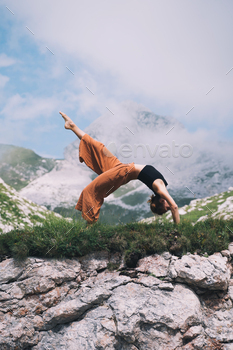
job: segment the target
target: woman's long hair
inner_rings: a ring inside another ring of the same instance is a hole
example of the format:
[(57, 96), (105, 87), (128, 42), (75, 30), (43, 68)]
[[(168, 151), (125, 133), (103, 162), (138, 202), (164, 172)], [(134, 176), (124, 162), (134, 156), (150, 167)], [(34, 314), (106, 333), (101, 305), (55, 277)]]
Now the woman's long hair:
[(160, 197), (161, 198), (159, 195), (156, 195), (152, 194), (150, 198), (147, 202), (148, 203), (150, 203), (150, 208), (152, 212), (158, 215), (163, 215), (164, 211), (163, 204), (159, 202)]

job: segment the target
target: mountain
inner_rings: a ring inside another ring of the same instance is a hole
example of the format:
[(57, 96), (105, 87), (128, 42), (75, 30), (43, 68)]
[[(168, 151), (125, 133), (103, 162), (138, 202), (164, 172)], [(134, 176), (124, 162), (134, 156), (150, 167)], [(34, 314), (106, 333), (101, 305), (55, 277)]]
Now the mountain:
[(55, 165), (55, 160), (41, 157), (31, 150), (24, 148), (11, 145), (0, 144), (0, 177), (9, 185), (18, 190), (22, 189), (24, 187), (32, 181), (37, 178), (52, 170)]
[(92, 180), (92, 171), (86, 167), (82, 165), (74, 165), (66, 160), (57, 160), (54, 168), (48, 173), (37, 179), (33, 181), (27, 186), (20, 191), (20, 194), (32, 200), (34, 200), (39, 204), (44, 205), (52, 210), (59, 208), (68, 208), (72, 207), (72, 211), (79, 197), (83, 188), (89, 184)]
[[(168, 183), (168, 190), (179, 206), (187, 205), (195, 198), (201, 198), (227, 190), (232, 185), (233, 165), (229, 160), (233, 143), (220, 143), (213, 138), (211, 134), (209, 136), (202, 132), (191, 133), (186, 130), (183, 125), (174, 118), (167, 116), (159, 116), (153, 113), (143, 106), (131, 101), (125, 101), (114, 109), (114, 116), (108, 111), (88, 126), (85, 131), (94, 138), (102, 142), (124, 163), (151, 164), (163, 174)], [(102, 208), (102, 214), (109, 223), (113, 218), (125, 222), (132, 219), (138, 220), (151, 216), (149, 206), (146, 202), (151, 192), (145, 185), (138, 181), (133, 181), (115, 192), (105, 199), (105, 204)], [(65, 148), (64, 156), (72, 164), (78, 164), (78, 153), (79, 141), (78, 139)]]
[[(156, 161), (159, 151), (156, 155), (154, 154), (156, 143), (168, 141), (163, 137), (169, 129), (175, 126), (176, 130), (180, 132), (185, 130), (182, 124), (172, 117), (164, 117), (155, 114), (141, 105), (131, 101), (125, 101), (115, 108), (113, 116), (108, 112), (98, 118), (88, 126), (85, 130), (90, 136), (105, 144), (123, 163), (133, 162), (138, 163), (139, 160), (145, 163), (145, 160)], [(79, 138), (65, 148), (64, 153), (65, 159), (74, 164), (80, 163), (78, 159)], [(124, 151), (123, 146), (126, 144), (132, 146), (132, 155)]]
[[(106, 109), (106, 113), (98, 118), (84, 130), (93, 137), (103, 143), (124, 163), (151, 164), (163, 174), (168, 183), (168, 191), (175, 200), (179, 207), (187, 205), (195, 198), (201, 198), (225, 191), (232, 185), (233, 164), (229, 162), (232, 147), (232, 143), (219, 143), (213, 136), (200, 131), (191, 133), (178, 121), (174, 117), (157, 115), (141, 105), (131, 101), (125, 101), (114, 108), (113, 114)], [(97, 176), (83, 164), (79, 164), (79, 139), (75, 140), (64, 149), (64, 160), (56, 161), (51, 171), (46, 173), (32, 181), (25, 187), (21, 189), (21, 194), (41, 205), (45, 205), (52, 210), (70, 215), (79, 215), (74, 207), (83, 188)], [(147, 201), (152, 192), (143, 184), (137, 180), (122, 187), (106, 198), (101, 210), (100, 220), (113, 223), (121, 222), (125, 223), (134, 220), (139, 220), (152, 216)]]
[[(79, 162), (79, 145), (80, 141), (77, 137), (77, 140), (66, 147), (64, 151), (64, 160), (58, 161), (52, 171), (33, 181), (29, 185), (22, 189), (20, 193), (24, 196), (55, 211), (65, 213), (69, 215), (79, 215), (78, 211), (74, 211), (74, 207), (83, 188), (95, 178), (96, 174), (85, 165)], [(138, 140), (140, 136), (141, 143), (146, 137), (146, 133), (151, 131), (155, 133), (162, 130), (166, 131), (176, 124), (177, 131), (185, 129), (180, 123), (173, 118), (169, 117), (162, 117), (154, 114), (144, 107), (131, 101), (127, 101), (118, 106), (118, 110), (115, 112), (116, 116), (111, 119), (107, 114), (100, 117), (84, 130), (94, 138), (103, 142), (117, 155), (122, 162), (127, 163), (136, 159), (127, 159), (121, 155), (121, 145)], [(149, 215), (148, 206), (146, 200), (150, 193), (146, 187), (137, 180), (126, 185), (119, 189), (106, 199), (101, 211), (100, 220), (107, 222), (127, 222), (130, 220), (138, 220)], [(134, 136), (129, 130), (134, 130)], [(127, 126), (123, 125), (127, 119)], [(153, 144), (150, 150), (153, 152)], [(145, 162), (144, 158), (141, 162)]]
[[(0, 178), (0, 233), (4, 233), (12, 230), (17, 228), (32, 227), (30, 226), (41, 224), (52, 212), (48, 210), (44, 207), (40, 206), (25, 198), (19, 195), (17, 191), (8, 185)], [(53, 215), (58, 215), (57, 213)]]
[[(224, 220), (233, 218), (233, 187), (229, 187), (227, 191), (217, 194), (213, 196), (205, 197), (206, 198), (192, 200), (189, 204), (179, 208), (179, 213), (182, 219), (186, 218), (190, 220), (194, 223), (199, 221), (203, 221), (209, 217), (220, 219), (224, 219)], [(141, 222), (145, 222), (150, 223), (159, 218), (159, 216), (157, 215), (146, 219), (142, 219)], [(163, 219), (168, 219), (169, 221), (173, 221), (171, 212), (169, 212), (163, 215)]]

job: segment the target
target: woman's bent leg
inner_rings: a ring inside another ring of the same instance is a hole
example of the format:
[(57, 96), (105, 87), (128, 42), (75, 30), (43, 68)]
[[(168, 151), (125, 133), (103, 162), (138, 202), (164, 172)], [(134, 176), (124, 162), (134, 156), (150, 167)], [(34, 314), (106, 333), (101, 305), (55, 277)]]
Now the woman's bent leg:
[(79, 147), (79, 158), (80, 162), (85, 162), (85, 164), (99, 175), (104, 172), (122, 163), (104, 146), (104, 144), (94, 139), (76, 126), (72, 120), (64, 113), (60, 112), (65, 121), (65, 128), (73, 131), (78, 137), (81, 141)]
[(86, 165), (93, 170), (99, 175), (118, 165), (122, 163), (109, 151), (108, 151), (104, 144), (94, 139), (89, 135), (85, 134), (80, 143), (79, 148), (79, 158), (80, 162), (85, 162)]

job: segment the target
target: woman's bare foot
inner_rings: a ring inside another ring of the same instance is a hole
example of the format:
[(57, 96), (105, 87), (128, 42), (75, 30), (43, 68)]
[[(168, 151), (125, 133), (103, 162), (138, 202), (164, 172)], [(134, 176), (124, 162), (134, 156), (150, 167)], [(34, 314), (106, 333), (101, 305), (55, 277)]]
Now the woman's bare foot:
[(65, 121), (65, 128), (68, 129), (73, 129), (73, 128), (75, 125), (71, 119), (64, 113), (62, 112), (58, 112), (61, 114)]
[(78, 128), (74, 123), (65, 113), (61, 112), (58, 112), (61, 114), (65, 121), (65, 128), (68, 129), (72, 130), (78, 137), (81, 141), (82, 138), (85, 134), (85, 132)]

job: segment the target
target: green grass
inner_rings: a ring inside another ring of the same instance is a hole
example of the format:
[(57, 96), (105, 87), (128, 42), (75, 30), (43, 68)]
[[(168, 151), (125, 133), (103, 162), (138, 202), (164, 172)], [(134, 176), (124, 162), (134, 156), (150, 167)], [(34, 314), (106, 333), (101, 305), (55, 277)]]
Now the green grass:
[[(35, 222), (39, 222), (43, 223), (44, 221), (44, 219), (39, 216), (35, 214), (31, 215), (29, 212), (29, 216), (28, 214), (30, 220), (32, 220), (30, 221), (37, 223)], [(45, 215), (44, 216), (45, 218)]]
[[(99, 221), (100, 222), (104, 224), (109, 224), (113, 225), (118, 224), (126, 224), (127, 222), (136, 221), (138, 220), (138, 217), (140, 217), (142, 213), (140, 209), (136, 209), (132, 206), (132, 210), (129, 210), (121, 207), (121, 206), (110, 203), (104, 202), (104, 203), (101, 208), (100, 214)], [(54, 208), (53, 211), (65, 217), (73, 218), (73, 219), (77, 220), (81, 219), (81, 212), (76, 210), (73, 204), (73, 206), (69, 208), (59, 207)], [(152, 213), (148, 210), (148, 212), (143, 212), (143, 214), (144, 218), (151, 217)], [(51, 210), (51, 207), (47, 206), (47, 209)]]
[(149, 194), (141, 193), (135, 192), (137, 193), (129, 194), (129, 195), (122, 198), (122, 202), (126, 204), (126, 205), (135, 206), (139, 204), (141, 204), (147, 201), (147, 200), (151, 197), (147, 195)]
[(222, 198), (218, 198), (218, 199), (222, 199), (226, 200), (229, 196), (233, 196), (233, 191), (229, 191), (231, 192), (224, 192)]
[(56, 162), (54, 159), (44, 158), (38, 155), (30, 149), (8, 145), (0, 144), (0, 176), (7, 184), (11, 186), (17, 190), (24, 188), (34, 177), (38, 177), (37, 175), (37, 171), (42, 168), (50, 172), (54, 167)]
[[(201, 204), (205, 202), (205, 200), (204, 199), (200, 199), (202, 200), (196, 202), (196, 208), (186, 214), (182, 215), (180, 215), (181, 220), (186, 219), (190, 220), (191, 222), (195, 222), (201, 217), (206, 215), (210, 216), (218, 210), (218, 206), (225, 202), (228, 197), (233, 196), (233, 191), (229, 191), (231, 192), (225, 192), (219, 195), (213, 196), (208, 199), (212, 201), (210, 202), (205, 205)], [(223, 217), (228, 213), (225, 210), (221, 217)], [(191, 205), (188, 205), (186, 209), (185, 208), (186, 211), (192, 207)], [(218, 203), (219, 200), (224, 200), (220, 203)], [(222, 197), (221, 198), (218, 196), (222, 195)], [(198, 210), (199, 208), (203, 210)]]
[(131, 185), (133, 184), (128, 183), (124, 185), (117, 189), (114, 193), (114, 197), (117, 198), (118, 198), (128, 193), (129, 192), (133, 191), (135, 188)]
[(148, 255), (165, 251), (169, 251), (173, 254), (179, 256), (187, 252), (203, 254), (206, 253), (209, 255), (227, 248), (230, 241), (233, 241), (233, 219), (230, 220), (208, 219), (193, 226), (189, 220), (184, 220), (178, 225), (164, 221), (164, 223), (155, 222), (151, 224), (139, 223), (132, 222), (125, 225), (111, 225), (98, 222), (92, 225), (87, 226), (85, 220), (76, 220), (70, 221), (50, 215), (42, 226), (35, 226), (32, 228), (16, 230), (0, 235), (0, 255), (23, 259), (29, 256), (49, 258), (65, 258), (79, 257), (95, 251), (104, 250), (111, 252), (120, 252), (125, 254), (125, 261), (129, 267), (134, 267), (138, 259)]
[(21, 210), (18, 208), (17, 204), (19, 204), (20, 203), (16, 200), (14, 199), (13, 201), (8, 195), (9, 193), (13, 195), (14, 194), (8, 191), (7, 194), (5, 193), (6, 189), (4, 185), (2, 184), (0, 184), (0, 194), (1, 214), (1, 218), (6, 221), (10, 221), (11, 219), (7, 216), (6, 212), (7, 212), (13, 215), (14, 217), (19, 219), (26, 218), (26, 216), (22, 214)]

